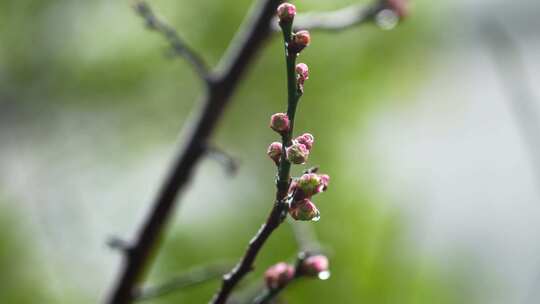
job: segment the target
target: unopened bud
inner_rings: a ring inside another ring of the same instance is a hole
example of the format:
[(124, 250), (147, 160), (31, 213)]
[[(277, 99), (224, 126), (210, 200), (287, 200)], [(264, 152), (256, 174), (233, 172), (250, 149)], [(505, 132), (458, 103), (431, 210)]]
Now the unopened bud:
[(310, 35), (310, 33), (306, 30), (303, 30), (296, 32), (293, 36), (291, 41), (289, 45), (289, 51), (296, 54), (301, 52), (303, 49), (309, 45), (311, 40)]
[(296, 69), (298, 85), (298, 89), (303, 93), (304, 89), (304, 84), (307, 79), (309, 79), (309, 70), (308, 66), (304, 63), (300, 63), (296, 65)]
[(328, 271), (329, 266), (329, 262), (327, 257), (323, 255), (315, 255), (313, 256), (307, 257), (302, 263), (301, 268), (302, 274), (309, 276), (318, 276), (320, 273)]
[(294, 17), (296, 14), (296, 8), (293, 4), (289, 3), (283, 3), (277, 7), (277, 15), (281, 24), (287, 23), (291, 23), (293, 21)]
[(318, 190), (321, 183), (320, 178), (317, 174), (313, 173), (309, 173), (301, 176), (297, 181), (297, 192), (300, 192), (297, 197), (306, 198), (308, 198), (317, 193)]
[(330, 179), (329, 175), (323, 174), (321, 175), (319, 175), (320, 180), (320, 184), (318, 190), (318, 192), (323, 192), (327, 190), (329, 183)]
[(283, 151), (282, 150), (282, 143), (278, 142), (274, 142), (270, 144), (267, 151), (267, 155), (277, 164), (275, 165), (279, 165), (281, 156)]
[(292, 142), (294, 143), (290, 146), (286, 148), (286, 156), (289, 161), (294, 164), (304, 164), (307, 160), (309, 155), (309, 151), (305, 145), (296, 142)]
[(288, 131), (290, 126), (290, 122), (288, 117), (287, 114), (283, 113), (276, 113), (271, 116), (270, 124), (270, 128), (279, 133), (283, 133)]
[(294, 277), (294, 271), (295, 273), (294, 267), (284, 262), (279, 263), (274, 265), (267, 269), (264, 276), (266, 284), (269, 289), (276, 289), (284, 286), (291, 281)]
[(299, 137), (295, 138), (295, 141), (301, 144), (305, 145), (308, 150), (311, 150), (314, 142), (314, 138), (312, 134), (308, 133), (303, 133), (305, 134), (298, 136)]
[(402, 19), (404, 18), (408, 15), (409, 11), (409, 5), (408, 0), (387, 0), (387, 4), (390, 9), (395, 12), (398, 17)]
[(295, 202), (294, 203), (289, 210), (289, 213), (293, 219), (301, 221), (317, 221), (320, 217), (320, 213), (315, 204), (308, 199), (303, 199), (303, 200)]

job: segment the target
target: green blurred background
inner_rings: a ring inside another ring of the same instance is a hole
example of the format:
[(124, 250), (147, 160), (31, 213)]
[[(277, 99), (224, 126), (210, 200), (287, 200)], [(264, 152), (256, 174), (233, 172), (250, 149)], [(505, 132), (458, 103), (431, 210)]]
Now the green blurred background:
[[(282, 298), (289, 303), (521, 303), (534, 288), (536, 253), (540, 248), (534, 244), (537, 195), (525, 152), (511, 121), (506, 110), (490, 114), (490, 106), (473, 101), (490, 99), (482, 94), (498, 84), (478, 24), (497, 13), (507, 13), (510, 5), (518, 15), (540, 11), (538, 5), (529, 0), (506, 6), (495, 1), (438, 1), (416, 0), (410, 18), (389, 32), (370, 24), (335, 33), (314, 32), (312, 45), (299, 58), (310, 66), (311, 76), (299, 109), (296, 130), (313, 132), (317, 141), (308, 165), (318, 165), (333, 178), (329, 191), (315, 199), (323, 215), (320, 222), (295, 224), (312, 226), (330, 258), (332, 275), (328, 281), (304, 280), (287, 289)], [(183, 60), (166, 56), (167, 46), (162, 37), (145, 29), (127, 1), (35, 0), (0, 0), (0, 303), (94, 303), (103, 299), (119, 270), (120, 254), (105, 245), (111, 235), (130, 239), (138, 228), (169, 165), (191, 111), (196, 108), (204, 88)], [(272, 206), (274, 167), (265, 154), (266, 146), (277, 138), (267, 127), (269, 115), (285, 109), (284, 65), (279, 36), (275, 36), (260, 54), (236, 94), (213, 140), (217, 145), (240, 159), (239, 175), (230, 178), (213, 159), (204, 159), (182, 200), (148, 279), (148, 285), (162, 282), (193, 267), (218, 262), (235, 263)], [(220, 1), (154, 0), (149, 3), (211, 64), (215, 66), (252, 3), (248, 0)], [(257, 261), (257, 269), (242, 283), (243, 295), (262, 283), (261, 274), (267, 266), (282, 260), (291, 260), (298, 249), (290, 225), (284, 225), (273, 235)], [(206, 303), (219, 285), (219, 280), (212, 281), (146, 302), (150, 303)], [(497, 209), (497, 221), (489, 212), (499, 200), (498, 188), (516, 190), (502, 195), (501, 202), (523, 203), (532, 209), (503, 205), (530, 215), (526, 220), (515, 215), (510, 223), (504, 220), (505, 208)], [(529, 65), (537, 64), (538, 36), (531, 24), (526, 32), (514, 29), (529, 54)], [(338, 9), (356, 1), (295, 1), (299, 11)], [(515, 155), (507, 151), (485, 164), (494, 171), (473, 167), (502, 146), (517, 146)], [(487, 119), (515, 131), (491, 131), (469, 134)], [(512, 281), (521, 268), (512, 266), (521, 257), (515, 252), (526, 252), (527, 264), (518, 264), (529, 271), (521, 281)], [(495, 184), (471, 187), (472, 182), (500, 174), (506, 177)], [(527, 230), (521, 242), (509, 244), (513, 250), (496, 255), (497, 249)], [(485, 145), (485, 134), (506, 135), (510, 139)], [(460, 158), (444, 147), (464, 147)], [(489, 197), (463, 195), (451, 196), (456, 193), (490, 193)], [(433, 184), (441, 175), (453, 182)], [(479, 151), (477, 160), (470, 160), (468, 151)], [(502, 92), (489, 100), (505, 100)], [(449, 212), (440, 206), (457, 206)], [(511, 224), (529, 222), (524, 228)], [(431, 201), (440, 208), (429, 210)], [(528, 22), (527, 14), (517, 24)], [(508, 158), (514, 165), (502, 166)], [(466, 80), (475, 74), (473, 85)], [(451, 197), (448, 205), (442, 197)]]

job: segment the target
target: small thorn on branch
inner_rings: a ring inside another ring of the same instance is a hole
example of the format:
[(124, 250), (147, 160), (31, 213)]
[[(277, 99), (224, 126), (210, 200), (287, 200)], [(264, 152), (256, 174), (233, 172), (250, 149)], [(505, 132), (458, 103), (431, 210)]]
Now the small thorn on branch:
[(221, 164), (224, 168), (227, 174), (234, 176), (238, 172), (239, 168), (239, 161), (228, 153), (222, 149), (212, 145), (208, 145), (206, 148), (206, 152), (209, 157), (215, 160)]
[(122, 251), (120, 252), (129, 253), (132, 249), (132, 247), (130, 243), (116, 236), (111, 236), (107, 241), (107, 246), (112, 249)]
[(133, 7), (137, 14), (143, 18), (148, 29), (155, 31), (163, 35), (170, 45), (172, 52), (171, 54), (182, 57), (189, 63), (201, 79), (202, 79), (208, 84), (210, 81), (211, 76), (207, 65), (200, 55), (183, 41), (174, 28), (159, 19), (154, 13), (147, 2), (140, 0), (135, 0), (133, 3)]

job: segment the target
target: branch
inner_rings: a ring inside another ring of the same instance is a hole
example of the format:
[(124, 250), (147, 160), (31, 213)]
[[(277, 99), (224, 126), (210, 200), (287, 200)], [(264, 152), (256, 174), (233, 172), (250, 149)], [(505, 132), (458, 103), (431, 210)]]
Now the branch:
[[(334, 11), (326, 12), (316, 12), (300, 14), (295, 18), (295, 22), (294, 29), (316, 30), (325, 31), (339, 31), (367, 22), (372, 21), (379, 12), (386, 8), (384, 1), (378, 1), (370, 5), (362, 4), (358, 4)], [(274, 30), (279, 30), (276, 26)]]
[(133, 6), (136, 11), (145, 21), (148, 28), (162, 34), (169, 43), (175, 54), (184, 58), (192, 67), (201, 79), (202, 79), (208, 83), (210, 74), (206, 64), (199, 54), (190, 47), (181, 39), (176, 30), (164, 22), (158, 19), (148, 4), (141, 0), (135, 0)]
[(190, 179), (193, 169), (205, 152), (205, 148), (209, 138), (213, 132), (241, 78), (245, 73), (249, 65), (266, 40), (270, 37), (271, 21), (280, 0), (259, 0), (256, 8), (251, 14), (247, 22), (238, 33), (231, 44), (231, 48), (222, 60), (221, 67), (217, 72), (211, 74), (207, 93), (203, 99), (201, 109), (188, 133), (187, 141), (177, 155), (165, 180), (155, 200), (152, 205), (152, 209), (143, 224), (131, 251), (126, 254), (120, 275), (107, 302), (111, 304), (123, 304), (132, 303), (134, 298), (134, 291), (138, 282), (142, 277), (144, 271), (150, 263), (152, 250), (156, 247), (158, 241), (172, 214), (178, 194), (185, 186)]
[[(224, 304), (229, 297), (231, 292), (243, 277), (253, 270), (253, 265), (256, 258), (262, 247), (275, 229), (283, 222), (287, 215), (288, 207), (287, 199), (290, 182), (290, 173), (291, 163), (286, 158), (285, 153), (282, 153), (277, 174), (276, 189), (276, 197), (274, 205), (265, 223), (251, 240), (246, 251), (240, 261), (229, 273), (224, 276), (223, 282), (221, 287), (214, 297), (211, 303), (216, 304)], [(287, 81), (288, 93), (288, 104), (287, 115), (290, 121), (290, 125), (287, 131), (282, 134), (282, 147), (290, 146), (294, 127), (294, 122), (297, 105), (301, 95), (298, 89), (295, 68), (297, 55), (296, 52), (287, 52), (287, 47), (291, 41), (292, 33), (292, 23), (287, 25), (283, 25), (284, 44), (286, 52)]]
[(148, 300), (168, 294), (185, 288), (200, 284), (219, 277), (225, 271), (229, 268), (229, 264), (216, 264), (214, 265), (208, 265), (194, 268), (174, 278), (167, 282), (160, 285), (144, 288), (137, 291), (135, 295), (135, 300), (140, 301)]

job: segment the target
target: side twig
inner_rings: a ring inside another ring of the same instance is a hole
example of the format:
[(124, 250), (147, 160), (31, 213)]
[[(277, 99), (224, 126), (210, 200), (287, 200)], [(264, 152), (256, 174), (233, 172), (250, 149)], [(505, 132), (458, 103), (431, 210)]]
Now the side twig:
[(213, 265), (207, 265), (194, 268), (173, 278), (165, 283), (156, 286), (146, 287), (136, 291), (135, 296), (135, 301), (143, 301), (166, 295), (189, 287), (201, 284), (220, 277), (223, 272), (230, 268), (229, 264), (217, 264)]
[[(372, 21), (375, 16), (381, 11), (387, 7), (384, 1), (378, 1), (372, 4), (356, 4), (339, 10), (327, 12), (316, 12), (301, 14), (296, 17), (294, 29), (301, 29), (325, 31), (339, 31), (367, 22)], [(277, 31), (279, 28), (273, 28)]]
[(166, 38), (175, 54), (184, 58), (189, 63), (200, 78), (208, 82), (210, 75), (209, 70), (205, 62), (200, 55), (183, 41), (178, 34), (175, 29), (170, 26), (156, 17), (150, 6), (145, 2), (141, 0), (135, 0), (133, 6), (135, 10), (145, 21), (148, 28), (162, 34)]

